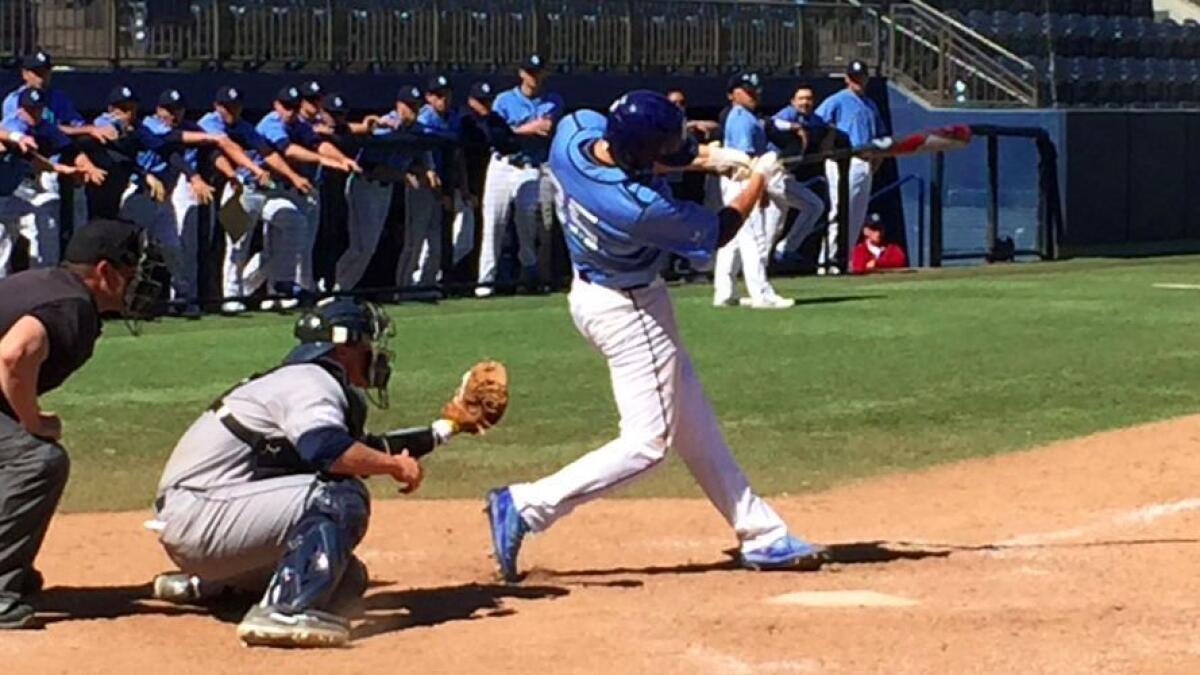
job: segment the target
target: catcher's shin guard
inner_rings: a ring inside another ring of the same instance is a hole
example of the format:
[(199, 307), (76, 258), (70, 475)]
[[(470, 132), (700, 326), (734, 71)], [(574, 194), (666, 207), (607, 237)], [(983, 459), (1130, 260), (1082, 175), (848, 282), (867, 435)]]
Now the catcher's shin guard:
[(365, 487), (356, 478), (322, 482), (313, 492), (306, 512), (288, 534), (285, 552), (267, 588), (262, 604), (287, 612), (300, 613), (310, 609), (323, 609), (331, 600), (351, 559), (351, 552), (364, 536), (369, 518), (369, 499)]

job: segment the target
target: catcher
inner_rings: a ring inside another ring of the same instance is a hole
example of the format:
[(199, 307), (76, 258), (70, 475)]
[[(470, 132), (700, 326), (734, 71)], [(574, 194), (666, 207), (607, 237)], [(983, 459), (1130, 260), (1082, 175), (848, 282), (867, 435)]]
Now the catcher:
[(221, 396), (195, 421), (176, 445), (161, 479), (155, 504), (156, 518), (146, 525), (159, 533), (164, 550), (182, 571), (156, 577), (153, 596), (172, 602), (193, 602), (231, 588), (266, 593), (238, 624), (237, 635), (247, 645), (332, 648), (349, 642), (351, 614), (367, 587), (367, 569), (352, 553), (367, 531), (370, 497), (360, 476), (388, 475), (403, 485), (402, 492), (414, 492), (422, 482), (420, 458), (458, 433), (477, 433), (498, 422), (508, 401), (504, 366), (488, 361), (473, 367), (439, 419), (427, 427), (399, 430), (376, 436), (366, 433), (367, 399), (384, 408), (391, 367), (387, 341), (393, 330), (384, 312), (372, 303), (333, 298), (298, 319), (294, 332), (299, 341), (278, 367), (243, 381)]

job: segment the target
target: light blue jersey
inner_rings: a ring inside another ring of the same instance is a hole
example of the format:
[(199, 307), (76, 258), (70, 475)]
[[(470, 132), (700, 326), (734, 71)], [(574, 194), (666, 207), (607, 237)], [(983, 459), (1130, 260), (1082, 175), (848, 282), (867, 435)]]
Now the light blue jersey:
[(767, 152), (768, 146), (766, 134), (761, 120), (751, 111), (740, 105), (733, 105), (725, 120), (724, 127), (724, 146), (743, 151), (752, 157), (761, 155)]
[[(426, 104), (421, 110), (417, 118), (417, 123), (426, 129), (439, 134), (452, 136), (457, 143), (461, 138), (462, 124), (460, 114), (457, 110), (451, 109), (445, 117), (438, 114), (430, 105)], [(453, 178), (446, 175), (446, 152), (442, 150), (434, 150), (432, 154), (433, 166), (444, 183)]]
[[(43, 119), (55, 124), (78, 127), (83, 125), (85, 121), (82, 115), (78, 111), (69, 97), (63, 91), (56, 89), (47, 90), (47, 101), (43, 113)], [(3, 118), (7, 119), (15, 115), (18, 107), (18, 100), (21, 93), (28, 88), (28, 85), (22, 85), (7, 95), (0, 109)]]
[(559, 185), (558, 206), (565, 218), (564, 233), (572, 262), (580, 277), (592, 283), (611, 288), (626, 289), (649, 284), (657, 278), (665, 256), (674, 253), (699, 263), (706, 263), (714, 257), (719, 233), (719, 222), (716, 214), (694, 203), (673, 198), (665, 180), (657, 177), (646, 183), (631, 179), (623, 170), (599, 163), (591, 153), (594, 142), (602, 138), (607, 124), (606, 116), (586, 109), (572, 114), (562, 120), (554, 137), (549, 156), (550, 171)]
[(815, 114), (831, 125), (848, 135), (852, 146), (860, 146), (886, 134), (883, 120), (874, 101), (857, 95), (846, 88), (824, 100), (817, 109)]
[[(561, 97), (553, 93), (545, 93), (531, 98), (525, 95), (518, 86), (498, 94), (493, 105), (493, 111), (499, 115), (514, 129), (526, 123), (539, 118), (549, 118), (555, 121), (560, 119), (564, 111), (564, 105)], [(537, 165), (546, 162), (550, 153), (551, 137), (532, 136), (524, 135), (513, 137), (521, 149), (512, 156), (517, 160)]]
[[(292, 122), (286, 124), (278, 112), (271, 112), (264, 116), (254, 129), (280, 154), (284, 154), (289, 144), (296, 143), (305, 148), (315, 151), (322, 141), (310, 124), (302, 120), (298, 115), (294, 116)], [(311, 180), (315, 178), (319, 165), (305, 162), (293, 164), (293, 168), (301, 175)]]
[(172, 154), (178, 152), (194, 173), (197, 168), (197, 149), (183, 145), (181, 137), (183, 131), (197, 131), (201, 129), (194, 123), (185, 121), (178, 129), (157, 116), (151, 115), (142, 119), (141, 128), (151, 136), (156, 137), (163, 142), (156, 146), (149, 146), (138, 153), (137, 159), (139, 166), (159, 179), (170, 189), (179, 177), (180, 170), (169, 161)]
[[(226, 124), (221, 115), (214, 110), (202, 116), (198, 121), (198, 125), (201, 130), (213, 134), (224, 134), (240, 146), (254, 163), (261, 167), (265, 165), (264, 155), (274, 150), (249, 122), (243, 119), (238, 119), (232, 124)], [(238, 166), (235, 172), (243, 184), (254, 184), (253, 174), (244, 167)]]

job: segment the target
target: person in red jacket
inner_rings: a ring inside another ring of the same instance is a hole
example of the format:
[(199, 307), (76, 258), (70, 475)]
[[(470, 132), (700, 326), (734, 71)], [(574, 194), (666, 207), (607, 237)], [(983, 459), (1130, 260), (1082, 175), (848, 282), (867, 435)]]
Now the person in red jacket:
[(874, 271), (888, 269), (898, 269), (907, 267), (907, 260), (905, 252), (900, 246), (887, 242), (881, 219), (877, 213), (872, 213), (863, 225), (862, 236), (852, 252), (851, 263), (851, 273), (856, 274), (866, 274)]

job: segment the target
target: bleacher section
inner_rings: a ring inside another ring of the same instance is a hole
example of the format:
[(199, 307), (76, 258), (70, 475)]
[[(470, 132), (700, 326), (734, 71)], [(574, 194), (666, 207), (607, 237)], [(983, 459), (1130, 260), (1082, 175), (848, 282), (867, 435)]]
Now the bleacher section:
[[(1051, 0), (1048, 5), (1042, 0), (940, 0), (934, 4), (956, 20), (1033, 64), (1039, 75), (1041, 102), (1063, 106), (1098, 107), (1200, 107), (1200, 23), (1154, 19), (1150, 0)], [(1052, 13), (1043, 13), (1047, 5)]]

